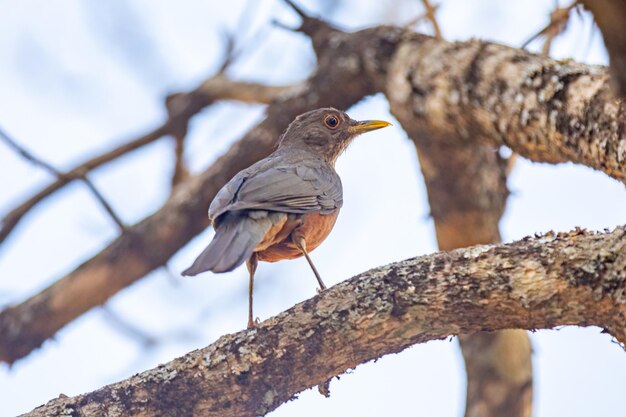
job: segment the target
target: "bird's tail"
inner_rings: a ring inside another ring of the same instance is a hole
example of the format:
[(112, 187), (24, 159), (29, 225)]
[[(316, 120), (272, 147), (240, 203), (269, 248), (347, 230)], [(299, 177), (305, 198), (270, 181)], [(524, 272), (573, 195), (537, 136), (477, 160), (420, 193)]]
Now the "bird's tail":
[(272, 214), (265, 212), (260, 216), (256, 213), (253, 219), (248, 212), (239, 213), (228, 213), (218, 224), (214, 238), (189, 268), (181, 273), (186, 276), (193, 276), (206, 271), (218, 272), (227, 272), (234, 269), (249, 259), (255, 248), (263, 239), (268, 230), (273, 226), (276, 220)]

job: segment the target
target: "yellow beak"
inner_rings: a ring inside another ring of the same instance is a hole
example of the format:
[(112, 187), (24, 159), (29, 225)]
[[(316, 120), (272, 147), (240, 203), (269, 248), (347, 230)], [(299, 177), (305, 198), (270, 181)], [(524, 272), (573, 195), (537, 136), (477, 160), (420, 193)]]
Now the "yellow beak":
[(360, 134), (371, 131), (386, 127), (391, 125), (391, 123), (385, 121), (379, 120), (366, 120), (364, 121), (360, 121), (355, 125), (350, 127), (349, 130), (354, 134)]

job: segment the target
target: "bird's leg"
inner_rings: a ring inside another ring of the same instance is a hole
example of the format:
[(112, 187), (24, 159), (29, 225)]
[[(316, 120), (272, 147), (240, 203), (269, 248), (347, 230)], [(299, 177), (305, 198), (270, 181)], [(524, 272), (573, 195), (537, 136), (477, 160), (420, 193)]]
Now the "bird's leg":
[(254, 276), (258, 263), (257, 254), (253, 253), (251, 257), (246, 261), (246, 265), (249, 273), (249, 304), (248, 323), (247, 328), (251, 329), (255, 327), (255, 323), (253, 317), (253, 290)]
[(312, 270), (315, 275), (318, 282), (321, 290), (325, 290), (327, 288), (324, 283), (320, 275), (312, 261), (307, 251), (306, 246), (306, 241), (302, 235), (296, 229), (292, 234), (292, 240), (298, 249), (302, 252), (310, 266)]

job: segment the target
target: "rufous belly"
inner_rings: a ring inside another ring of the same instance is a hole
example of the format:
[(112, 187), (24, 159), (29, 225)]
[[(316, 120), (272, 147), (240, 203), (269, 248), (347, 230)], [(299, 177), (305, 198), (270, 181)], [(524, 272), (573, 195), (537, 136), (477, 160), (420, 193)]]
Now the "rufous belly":
[(290, 235), (297, 229), (299, 234), (304, 236), (307, 252), (311, 252), (322, 243), (329, 234), (333, 227), (339, 213), (339, 209), (336, 210), (330, 214), (310, 213), (302, 215), (287, 215), (286, 221), (268, 231), (265, 238), (255, 250), (259, 260), (269, 262), (274, 262), (286, 259), (292, 259), (297, 258), (303, 255), (293, 242)]

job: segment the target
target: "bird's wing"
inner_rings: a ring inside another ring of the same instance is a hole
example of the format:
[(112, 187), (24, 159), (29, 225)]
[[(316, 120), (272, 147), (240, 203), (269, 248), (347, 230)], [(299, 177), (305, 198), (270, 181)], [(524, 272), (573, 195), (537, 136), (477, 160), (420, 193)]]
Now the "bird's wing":
[(286, 165), (269, 166), (262, 169), (251, 169), (252, 167), (239, 173), (220, 190), (211, 204), (209, 211), (210, 218), (214, 220), (225, 212), (244, 209), (258, 209), (291, 213), (304, 213), (316, 211), (326, 215), (343, 205), (341, 181), (336, 173), (324, 163), (314, 162), (295, 165)]

